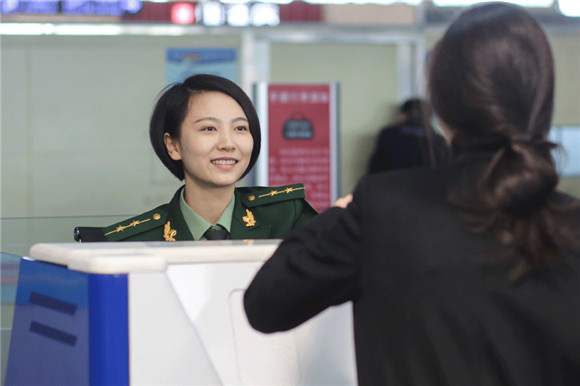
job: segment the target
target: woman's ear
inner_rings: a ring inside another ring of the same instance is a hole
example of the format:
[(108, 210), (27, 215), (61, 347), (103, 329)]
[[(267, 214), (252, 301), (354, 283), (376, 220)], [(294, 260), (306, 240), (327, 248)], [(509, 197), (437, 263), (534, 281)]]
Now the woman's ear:
[(172, 138), (170, 134), (166, 132), (164, 134), (164, 142), (167, 150), (170, 157), (175, 161), (181, 160), (181, 155), (180, 148), (178, 140)]

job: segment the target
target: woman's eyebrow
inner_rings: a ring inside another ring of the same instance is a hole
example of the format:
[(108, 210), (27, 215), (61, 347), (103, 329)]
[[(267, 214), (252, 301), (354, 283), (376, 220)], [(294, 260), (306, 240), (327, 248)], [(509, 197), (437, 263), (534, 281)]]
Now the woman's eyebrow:
[(210, 117), (202, 117), (194, 121), (194, 123), (196, 123), (209, 120), (209, 121), (216, 122), (221, 122), (221, 120), (216, 117), (208, 116)]
[(242, 121), (244, 122), (248, 122), (247, 118), (242, 116), (235, 118), (231, 121), (234, 122)]
[[(207, 117), (203, 117), (198, 119), (193, 122), (196, 123), (204, 121), (221, 122), (221, 119), (220, 119), (216, 117), (211, 116)], [(231, 120), (231, 122), (240, 122), (238, 121), (248, 122), (247, 118), (240, 116), (241, 117), (237, 117)]]

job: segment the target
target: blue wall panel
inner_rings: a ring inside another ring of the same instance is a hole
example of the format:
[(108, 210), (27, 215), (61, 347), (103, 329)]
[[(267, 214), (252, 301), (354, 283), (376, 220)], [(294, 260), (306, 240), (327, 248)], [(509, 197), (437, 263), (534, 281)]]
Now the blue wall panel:
[(23, 259), (20, 264), (20, 268), (6, 378), (6, 385), (51, 385), (64, 384), (89, 385), (88, 308), (88, 280), (86, 274), (70, 271), (60, 266)]
[(76, 385), (129, 385), (129, 359), (127, 275), (100, 275), (77, 272), (58, 265), (23, 259), (21, 260), (6, 378), (6, 385)]

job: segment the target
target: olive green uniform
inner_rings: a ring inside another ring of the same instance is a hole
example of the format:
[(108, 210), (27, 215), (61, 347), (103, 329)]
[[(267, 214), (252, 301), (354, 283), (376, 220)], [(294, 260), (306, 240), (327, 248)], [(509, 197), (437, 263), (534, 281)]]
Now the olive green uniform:
[[(278, 187), (242, 187), (236, 188), (234, 193), (235, 201), (229, 239), (262, 239), (283, 238), (295, 227), (303, 223), (318, 213), (305, 199), (304, 184), (295, 184)], [(180, 208), (181, 187), (176, 193), (171, 201), (152, 210), (124, 221), (102, 228), (107, 241), (173, 241), (194, 240)]]

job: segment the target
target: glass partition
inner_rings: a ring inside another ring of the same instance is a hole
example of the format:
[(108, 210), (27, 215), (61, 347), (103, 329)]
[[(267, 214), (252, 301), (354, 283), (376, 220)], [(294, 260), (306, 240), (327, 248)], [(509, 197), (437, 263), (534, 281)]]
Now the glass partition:
[(87, 216), (24, 218), (4, 218), (0, 219), (1, 238), (1, 252), (22, 256), (26, 256), (30, 247), (34, 244), (39, 243), (68, 243), (75, 242), (73, 236), (73, 231), (76, 226), (92, 226), (96, 227), (107, 226), (126, 219), (127, 215), (120, 216)]

